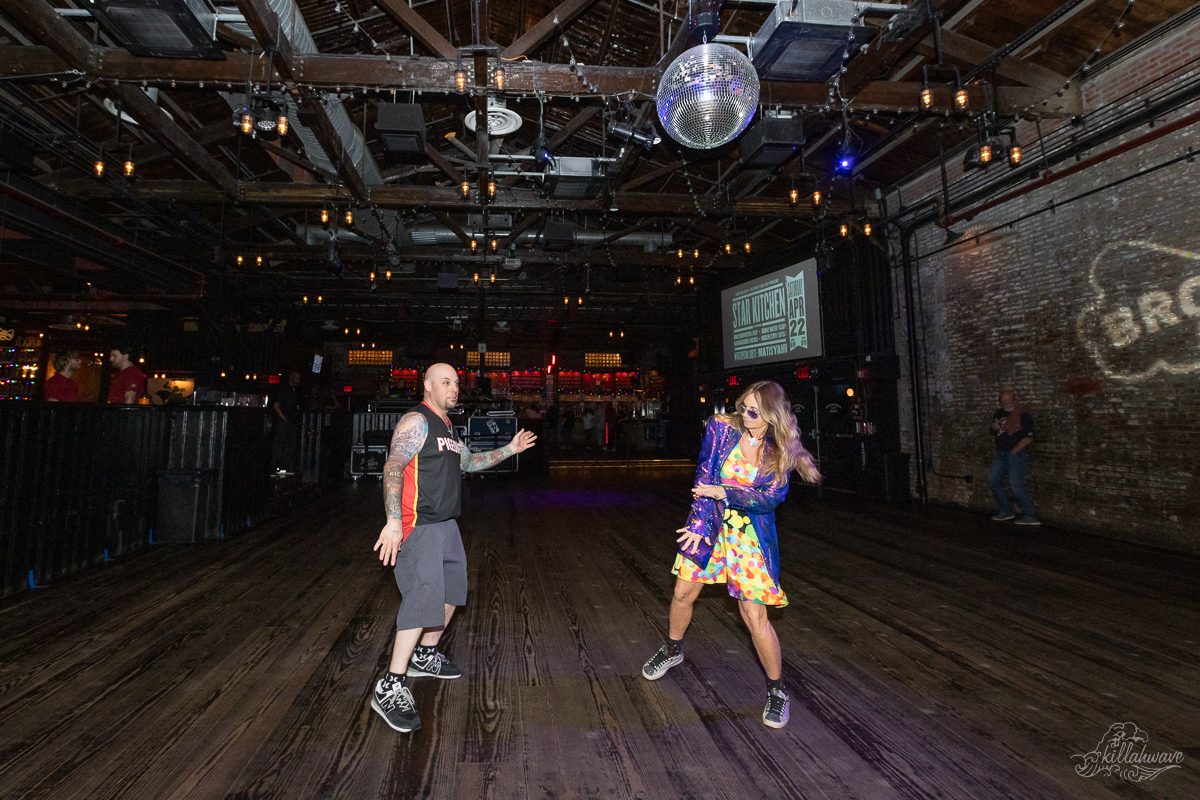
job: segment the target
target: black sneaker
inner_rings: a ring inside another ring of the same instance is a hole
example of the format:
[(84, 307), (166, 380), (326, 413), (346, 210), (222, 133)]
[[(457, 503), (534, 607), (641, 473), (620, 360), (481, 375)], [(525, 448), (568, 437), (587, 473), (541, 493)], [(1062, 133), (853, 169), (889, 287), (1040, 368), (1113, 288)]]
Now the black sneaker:
[(411, 656), (407, 671), (408, 676), (430, 676), (442, 679), (455, 679), (462, 676), (462, 671), (457, 665), (435, 650), (431, 655), (424, 656), (416, 652)]
[(786, 692), (779, 689), (771, 689), (768, 693), (767, 703), (764, 708), (762, 719), (765, 725), (774, 728), (782, 728), (788, 724), (790, 713), (790, 700)]
[(399, 732), (412, 732), (420, 729), (421, 725), (420, 719), (415, 709), (415, 703), (410, 690), (401, 682), (393, 683), (389, 689), (385, 690), (385, 681), (381, 678), (376, 684), (371, 703), (372, 708), (383, 717), (389, 726)]
[(642, 671), (643, 677), (651, 681), (660, 679), (672, 667), (682, 663), (683, 659), (682, 651), (672, 657), (669, 653), (667, 645), (663, 645), (644, 665)]
[(1016, 521), (1015, 525), (1030, 526), (1040, 526), (1041, 522), (1035, 518), (1031, 517), (1024, 517)]
[(991, 520), (1000, 522), (1012, 520), (1016, 518), (1016, 515), (1012, 513), (1008, 513), (1000, 512), (993, 516), (992, 516)]

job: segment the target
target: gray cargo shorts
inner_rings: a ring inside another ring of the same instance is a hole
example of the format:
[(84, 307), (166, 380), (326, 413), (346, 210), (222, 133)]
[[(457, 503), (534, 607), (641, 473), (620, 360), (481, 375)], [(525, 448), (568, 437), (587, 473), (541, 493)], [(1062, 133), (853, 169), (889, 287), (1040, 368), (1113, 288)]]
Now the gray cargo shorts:
[(403, 599), (396, 620), (396, 631), (420, 628), (437, 628), (445, 624), (445, 605), (464, 606), (467, 596), (467, 577), (465, 552), (456, 520), (448, 521), (416, 526), (404, 541), (397, 555), (394, 567), (394, 578)]

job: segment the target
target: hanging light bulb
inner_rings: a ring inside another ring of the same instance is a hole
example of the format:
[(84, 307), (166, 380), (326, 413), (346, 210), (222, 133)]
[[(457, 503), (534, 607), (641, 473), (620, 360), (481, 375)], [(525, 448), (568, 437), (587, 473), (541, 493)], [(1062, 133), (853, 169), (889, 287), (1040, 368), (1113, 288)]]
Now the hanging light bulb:
[(94, 172), (96, 177), (99, 178), (103, 176), (105, 165), (103, 160), (98, 159), (94, 164)]
[(578, 305), (582, 305), (583, 300), (582, 297), (579, 297), (578, 300)]
[(477, 285), (479, 282), (479, 273), (477, 272), (473, 274), (473, 282)]
[(257, 266), (262, 266), (263, 261), (263, 257), (260, 255), (256, 257), (256, 262)]
[(568, 305), (569, 303), (569, 299), (568, 297), (564, 297), (564, 305)]
[(240, 267), (243, 263), (244, 259), (242, 255), (238, 255), (236, 258), (236, 262)]
[(240, 125), (241, 132), (244, 134), (249, 134), (253, 132), (253, 118), (251, 114), (247, 112), (242, 114)]
[(461, 184), (461, 192), (464, 199), (468, 198), (470, 194), (470, 183), (465, 180)]
[(463, 68), (459, 67), (455, 73), (455, 86), (458, 93), (465, 93), (467, 84), (467, 73)]
[(132, 178), (134, 174), (135, 170), (135, 163), (131, 160), (125, 161), (123, 166), (125, 178)]
[(872, 227), (869, 222), (864, 222), (863, 227), (863, 231), (864, 235), (869, 236), (871, 235)]
[(694, 249), (693, 254), (693, 258), (698, 260), (700, 253), (698, 249)]
[(320, 295), (318, 295), (317, 300), (318, 303), (323, 303), (323, 297)]
[(286, 136), (288, 131), (289, 123), (286, 114), (280, 114), (277, 119), (277, 131), (280, 136)]
[(1021, 147), (1014, 142), (1008, 149), (1008, 159), (1010, 167), (1015, 167), (1019, 165), (1021, 161), (1022, 155)]
[(347, 209), (345, 213), (345, 221), (347, 225), (353, 225), (353, 213), (351, 209)]
[(308, 303), (308, 297), (306, 294), (302, 299), (303, 303), (306, 304)]
[(497, 67), (493, 73), (493, 83), (496, 90), (500, 92), (503, 92), (505, 88), (505, 79), (506, 77), (504, 67)]
[(496, 194), (496, 185), (495, 181), (489, 181), (488, 186), (488, 194), (489, 198), (494, 198)]
[(478, 244), (476, 240), (472, 239), (471, 238), (470, 244), (470, 248), (472, 252), (476, 252)]
[(928, 85), (923, 85), (920, 94), (920, 103), (922, 110), (929, 110), (932, 106), (932, 91)]
[(751, 244), (748, 240), (744, 244), (744, 250), (747, 254), (751, 253)]
[(689, 284), (692, 285), (695, 283), (694, 276), (689, 276)]
[(323, 224), (328, 223), (329, 219), (329, 214), (328, 209), (322, 209), (320, 215), (321, 221)]
[(677, 250), (677, 254), (678, 258), (682, 259), (683, 257), (683, 251), (681, 248)]
[(677, 276), (676, 282), (677, 284), (678, 285), (682, 283), (682, 278), (681, 276)]
[(967, 107), (969, 102), (969, 98), (967, 90), (965, 87), (960, 87), (955, 94), (955, 105), (958, 110), (965, 110)]
[(490, 242), (491, 251), (496, 252), (498, 247), (498, 243), (497, 239), (493, 238)]
[(812, 205), (814, 209), (819, 208), (821, 204), (823, 199), (821, 191), (814, 191), (812, 194)]
[(792, 188), (789, 195), (790, 199), (790, 202), (793, 206), (797, 204), (799, 195), (798, 190), (794, 188)]
[(496, 275), (493, 271), (490, 275), (490, 283), (495, 284), (496, 280)]
[(979, 160), (982, 165), (986, 166), (991, 163), (994, 155), (992, 145), (989, 143), (985, 143), (979, 147)]
[(374, 282), (376, 278), (376, 274), (373, 271), (369, 273), (369, 280), (373, 282)]
[(842, 237), (847, 237), (849, 233), (849, 227), (846, 223), (842, 223), (839, 227), (839, 232)]
[(387, 280), (391, 280), (392, 276), (392, 272), (390, 270), (385, 272), (385, 279)]

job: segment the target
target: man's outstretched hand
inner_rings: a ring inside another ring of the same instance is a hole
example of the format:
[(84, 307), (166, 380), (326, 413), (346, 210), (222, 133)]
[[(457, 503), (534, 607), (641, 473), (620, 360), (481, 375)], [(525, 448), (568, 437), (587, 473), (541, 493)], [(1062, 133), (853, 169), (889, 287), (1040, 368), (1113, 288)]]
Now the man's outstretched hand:
[(518, 453), (523, 452), (534, 445), (537, 436), (530, 431), (520, 430), (511, 441), (509, 446), (514, 453)]

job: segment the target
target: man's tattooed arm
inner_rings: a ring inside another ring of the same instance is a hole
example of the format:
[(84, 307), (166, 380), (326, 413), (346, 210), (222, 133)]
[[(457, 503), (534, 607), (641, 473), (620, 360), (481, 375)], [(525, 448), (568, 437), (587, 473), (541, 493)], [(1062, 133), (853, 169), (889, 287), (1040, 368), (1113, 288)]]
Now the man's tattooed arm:
[(510, 444), (497, 449), (473, 454), (465, 445), (461, 455), (460, 464), (463, 471), (470, 472), (482, 471), (492, 467), (511, 456), (516, 452)]
[(389, 520), (401, 520), (402, 510), (403, 471), (424, 444), (428, 431), (428, 423), (425, 417), (418, 413), (408, 413), (401, 418), (394, 431), (383, 475), (384, 497), (386, 514)]

